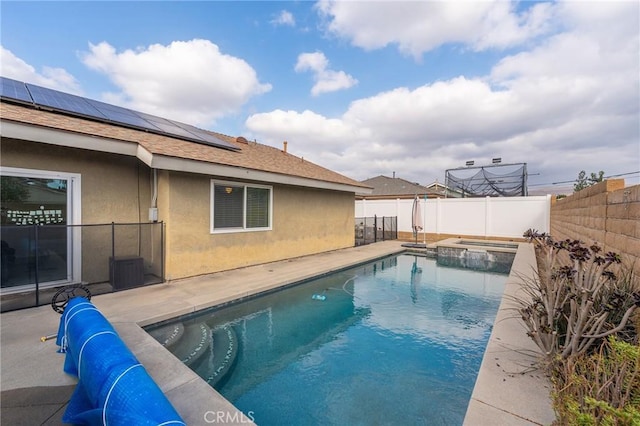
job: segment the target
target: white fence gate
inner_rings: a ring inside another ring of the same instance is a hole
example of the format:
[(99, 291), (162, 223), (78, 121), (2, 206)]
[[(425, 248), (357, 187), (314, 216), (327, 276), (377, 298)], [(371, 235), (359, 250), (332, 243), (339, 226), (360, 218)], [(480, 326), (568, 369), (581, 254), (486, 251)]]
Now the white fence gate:
[[(551, 195), (544, 196), (465, 198), (444, 199), (440, 198), (420, 199), (424, 232), (434, 234), (448, 234), (487, 237), (520, 238), (527, 229), (532, 228), (542, 232), (550, 232), (550, 217)], [(397, 226), (399, 232), (412, 232), (412, 215), (413, 199), (397, 199), (393, 200), (356, 200), (355, 205), (355, 217), (390, 216), (398, 216)]]

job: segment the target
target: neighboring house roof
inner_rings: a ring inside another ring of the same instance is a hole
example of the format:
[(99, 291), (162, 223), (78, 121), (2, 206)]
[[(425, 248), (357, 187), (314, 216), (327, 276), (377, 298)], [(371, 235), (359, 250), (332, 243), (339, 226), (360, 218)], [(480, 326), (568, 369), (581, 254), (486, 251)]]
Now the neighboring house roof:
[(60, 113), (38, 109), (34, 107), (9, 103), (3, 100), (0, 104), (0, 136), (77, 148), (135, 156), (152, 168), (174, 170), (220, 176), (236, 179), (252, 180), (351, 192), (368, 193), (372, 190), (367, 185), (288, 153), (280, 149), (247, 140), (241, 137), (236, 138), (213, 132), (209, 133), (237, 147), (239, 151), (234, 151), (201, 144), (172, 137), (85, 119)]
[(430, 184), (426, 185), (426, 188), (431, 189), (438, 190), (442, 190), (446, 189), (446, 186), (436, 181), (435, 181)]
[(451, 189), (436, 180), (430, 184), (426, 185), (426, 189), (427, 187), (431, 194), (432, 193), (442, 197), (447, 197), (458, 198), (462, 196), (461, 192), (455, 189)]
[(416, 195), (422, 195), (430, 193), (429, 189), (417, 183), (410, 182), (404, 179), (380, 175), (376, 177), (361, 181), (362, 184), (373, 187), (373, 191), (365, 197), (368, 198), (408, 198)]
[(453, 191), (446, 191), (446, 186), (437, 181), (425, 186), (399, 178), (381, 175), (360, 182), (374, 188), (371, 194), (357, 194), (358, 198), (376, 199), (405, 198), (413, 198), (415, 195), (422, 196), (426, 195), (431, 198), (441, 198), (447, 195), (452, 197)]

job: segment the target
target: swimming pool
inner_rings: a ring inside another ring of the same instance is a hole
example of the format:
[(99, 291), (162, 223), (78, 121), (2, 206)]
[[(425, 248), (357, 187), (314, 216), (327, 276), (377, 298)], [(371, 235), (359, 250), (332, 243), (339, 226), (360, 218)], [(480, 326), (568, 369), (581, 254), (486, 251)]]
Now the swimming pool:
[[(296, 286), (237, 304), (210, 311), (149, 331), (163, 344), (259, 424), (462, 424), (463, 419), (506, 280), (507, 275), (439, 267), (434, 259), (405, 254), (388, 258), (330, 275)], [(313, 295), (324, 296), (324, 300), (313, 299)]]

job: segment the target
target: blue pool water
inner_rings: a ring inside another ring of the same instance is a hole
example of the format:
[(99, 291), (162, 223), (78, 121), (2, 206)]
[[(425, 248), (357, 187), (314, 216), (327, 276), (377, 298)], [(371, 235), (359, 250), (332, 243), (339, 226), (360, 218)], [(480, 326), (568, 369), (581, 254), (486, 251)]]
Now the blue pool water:
[[(435, 259), (403, 254), (333, 274), (271, 294), (201, 314), (150, 332), (236, 406), (260, 425), (345, 425), (398, 424), (458, 425), (462, 423), (501, 297), (507, 275), (437, 266)], [(313, 295), (325, 296), (324, 300), (313, 299)]]

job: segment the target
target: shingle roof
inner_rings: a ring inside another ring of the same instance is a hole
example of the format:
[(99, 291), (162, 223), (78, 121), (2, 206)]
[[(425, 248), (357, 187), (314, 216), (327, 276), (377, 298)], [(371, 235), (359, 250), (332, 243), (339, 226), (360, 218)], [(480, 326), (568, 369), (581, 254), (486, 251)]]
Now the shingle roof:
[(86, 135), (137, 143), (152, 154), (164, 156), (235, 167), (352, 186), (368, 189), (367, 185), (276, 148), (255, 142), (249, 142), (242, 138), (237, 138), (213, 132), (210, 133), (239, 148), (237, 152), (196, 143), (171, 137), (84, 119), (25, 106), (2, 102), (0, 106), (0, 119), (9, 121)]
[(373, 191), (370, 195), (371, 197), (382, 196), (413, 196), (417, 194), (419, 195), (431, 192), (429, 189), (421, 185), (399, 178), (392, 178), (382, 175), (365, 180), (360, 183), (373, 187)]

